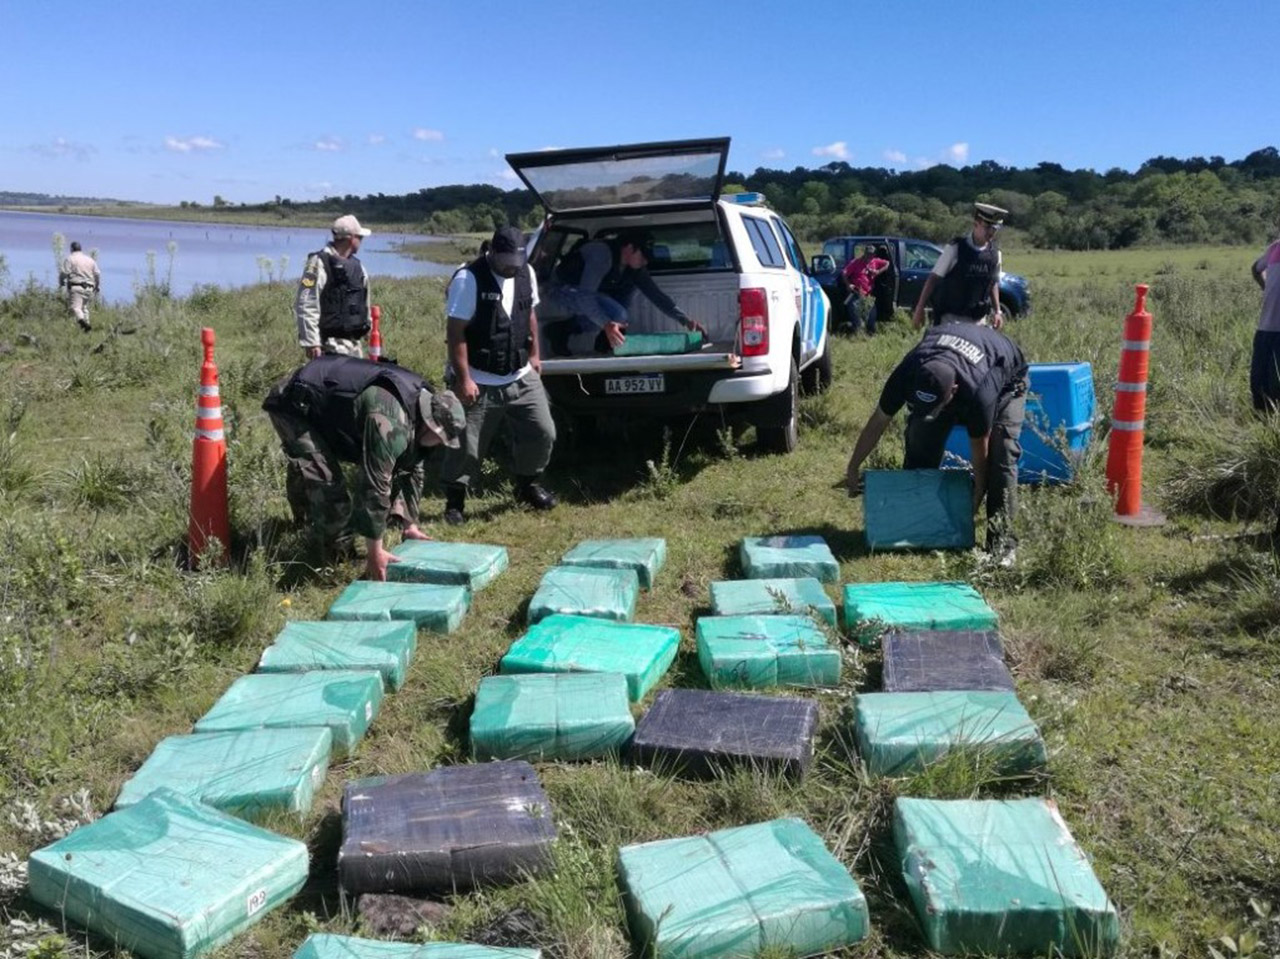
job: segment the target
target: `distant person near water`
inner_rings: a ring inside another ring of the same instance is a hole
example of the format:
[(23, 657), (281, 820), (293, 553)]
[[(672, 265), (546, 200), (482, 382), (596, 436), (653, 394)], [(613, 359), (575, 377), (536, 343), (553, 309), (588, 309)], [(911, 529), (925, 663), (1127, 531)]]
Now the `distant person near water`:
[(1254, 336), (1250, 377), (1250, 386), (1254, 408), (1260, 411), (1277, 409), (1280, 405), (1280, 239), (1273, 241), (1252, 266), (1252, 275), (1263, 291), (1263, 301), (1257, 329)]
[(999, 309), (998, 283), (1002, 266), (1001, 254), (995, 241), (1007, 211), (987, 203), (975, 203), (970, 234), (953, 239), (943, 250), (921, 292), (913, 314), (913, 326), (917, 329), (923, 328), (925, 306), (932, 306), (934, 325), (958, 322), (984, 323), (999, 329), (1004, 321)]
[(97, 262), (90, 256), (82, 252), (81, 244), (77, 240), (70, 243), (70, 253), (62, 262), (58, 284), (67, 290), (69, 308), (73, 317), (84, 332), (89, 332), (92, 328), (90, 320), (90, 304), (100, 291), (101, 274)]
[(308, 358), (315, 358), (323, 352), (364, 357), (361, 341), (372, 329), (367, 275), (357, 255), (363, 238), (372, 232), (362, 227), (355, 215), (343, 215), (332, 224), (332, 241), (321, 250), (309, 254), (297, 291), (294, 310), (298, 331), (298, 343)]

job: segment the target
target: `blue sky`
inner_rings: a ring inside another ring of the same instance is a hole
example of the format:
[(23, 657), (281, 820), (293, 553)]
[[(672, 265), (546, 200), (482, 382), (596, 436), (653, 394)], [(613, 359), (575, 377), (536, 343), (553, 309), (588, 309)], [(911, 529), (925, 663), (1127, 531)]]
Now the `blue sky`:
[(326, 194), (403, 193), (446, 183), (515, 184), (502, 156), (511, 151), (725, 135), (732, 136), (731, 169), (816, 167), (832, 160), (902, 169), (992, 160), (1019, 167), (1049, 160), (1070, 167), (1134, 169), (1149, 156), (1221, 155), (1231, 161), (1280, 141), (1280, 2), (1273, 0), (1059, 2), (773, 3), (648, 2), (414, 3), (149, 2), (77, 3), (0, 0), (0, 31), (9, 88), (0, 133), (0, 189), (164, 202), (319, 198)]

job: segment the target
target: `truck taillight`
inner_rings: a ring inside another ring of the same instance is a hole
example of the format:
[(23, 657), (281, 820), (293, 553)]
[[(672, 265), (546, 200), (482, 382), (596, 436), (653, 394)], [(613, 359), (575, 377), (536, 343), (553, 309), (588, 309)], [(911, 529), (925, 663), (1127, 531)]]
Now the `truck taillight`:
[(767, 354), (769, 347), (768, 327), (769, 323), (767, 293), (763, 288), (747, 288), (739, 291), (741, 350), (742, 356), (755, 356)]

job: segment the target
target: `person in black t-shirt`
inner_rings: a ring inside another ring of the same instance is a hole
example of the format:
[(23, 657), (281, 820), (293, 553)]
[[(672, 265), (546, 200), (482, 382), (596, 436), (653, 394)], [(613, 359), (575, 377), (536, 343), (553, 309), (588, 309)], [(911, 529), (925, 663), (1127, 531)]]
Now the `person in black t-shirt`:
[(1012, 528), (1017, 502), (1017, 463), (1022, 451), (1020, 438), (1025, 412), (1028, 366), (1019, 347), (1005, 335), (988, 327), (970, 323), (954, 323), (931, 328), (891, 373), (882, 390), (878, 405), (858, 437), (846, 470), (846, 482), (852, 496), (861, 490), (861, 466), (873, 451), (893, 417), (905, 405), (908, 409), (904, 469), (935, 469), (940, 467), (948, 434), (956, 423), (964, 425), (970, 438), (975, 511), (985, 498), (988, 519), (987, 550), (1011, 556), (1016, 542)]

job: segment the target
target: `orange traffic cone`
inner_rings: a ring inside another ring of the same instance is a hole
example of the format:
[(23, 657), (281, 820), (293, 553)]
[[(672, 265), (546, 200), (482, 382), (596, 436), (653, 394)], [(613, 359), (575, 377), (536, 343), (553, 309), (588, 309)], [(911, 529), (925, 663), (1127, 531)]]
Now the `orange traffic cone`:
[(1119, 372), (1111, 421), (1106, 472), (1108, 491), (1115, 500), (1115, 518), (1126, 525), (1147, 526), (1164, 524), (1165, 516), (1142, 504), (1142, 463), (1145, 429), (1145, 411), (1152, 323), (1152, 315), (1144, 309), (1148, 286), (1140, 284), (1136, 286), (1136, 301), (1133, 311), (1126, 317)]
[(221, 563), (228, 562), (230, 541), (227, 473), (227, 455), (219, 391), (217, 368), (213, 356), (215, 337), (213, 329), (203, 328), (201, 332), (204, 355), (201, 373), (193, 447), (192, 476), (189, 534), (190, 564), (194, 569), (205, 550), (209, 539), (216, 538), (221, 548)]
[(371, 361), (380, 363), (382, 356), (382, 342), (380, 330), (381, 307), (374, 304), (371, 308), (371, 329), (369, 337), (369, 356)]

